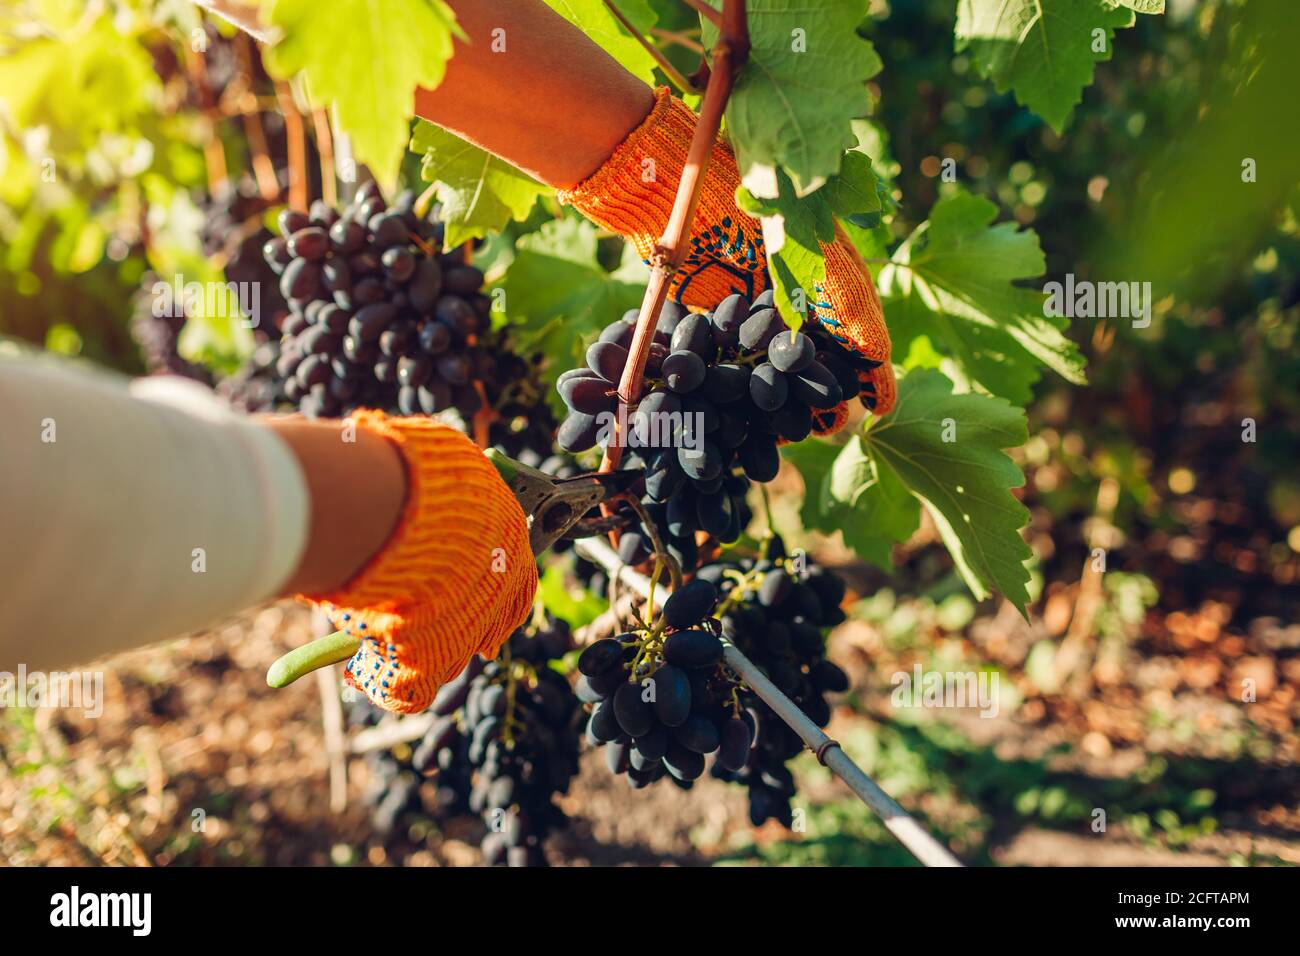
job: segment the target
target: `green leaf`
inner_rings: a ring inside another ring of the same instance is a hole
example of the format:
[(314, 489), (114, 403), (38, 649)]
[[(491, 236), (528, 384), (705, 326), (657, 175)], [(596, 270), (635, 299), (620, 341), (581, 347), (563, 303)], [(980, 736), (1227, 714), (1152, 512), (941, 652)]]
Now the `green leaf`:
[(539, 581), (539, 592), (544, 606), (551, 615), (562, 619), (575, 629), (590, 623), (607, 609), (609, 601), (603, 596), (593, 594), (579, 587), (572, 587), (562, 564), (553, 562), (547, 566)]
[[(171, 286), (179, 275), (185, 283), (198, 282), (209, 292), (203, 297), (202, 308), (189, 311), (177, 343), (178, 352), (183, 358), (222, 372), (233, 372), (250, 357), (255, 345), (252, 329), (239, 306), (239, 298), (229, 288), (221, 268), (214, 259), (205, 255), (199, 237), (204, 214), (185, 191), (166, 191), (164, 185), (156, 182), (147, 192), (153, 226), (146, 254), (149, 267), (163, 284)], [(212, 310), (206, 308), (213, 293)], [(269, 316), (263, 315), (261, 321), (269, 321)]]
[(936, 371), (920, 368), (902, 378), (894, 411), (874, 423), (863, 438), (874, 461), (888, 468), (922, 501), (935, 523), (964, 580), (979, 600), (998, 590), (1023, 613), (1029, 596), (1026, 586), (1030, 576), (1025, 563), (1032, 553), (1018, 531), (1028, 523), (1028, 512), (1009, 490), (1024, 485), (1024, 474), (1002, 450), (1024, 444), (1028, 436), (1024, 412), (1003, 400), (971, 393), (954, 394), (951, 381)]
[[(888, 320), (895, 362), (909, 369), (919, 365), (939, 367), (967, 392), (978, 386), (1023, 407), (1033, 400), (1033, 387), (1040, 377), (1038, 361), (1021, 348), (1010, 335), (999, 329), (967, 322), (943, 312), (925, 292), (924, 283), (905, 272), (899, 272), (886, 284), (882, 284), (882, 301)], [(937, 365), (931, 361), (936, 350), (943, 359)]]
[(879, 224), (882, 207), (878, 181), (872, 169), (871, 158), (861, 151), (853, 150), (845, 154), (839, 173), (828, 181), (822, 190), (829, 205), (834, 214), (862, 228), (870, 229)]
[(844, 544), (861, 558), (887, 570), (892, 569), (892, 546), (908, 539), (919, 525), (919, 503), (888, 468), (880, 468), (867, 452), (860, 439), (856, 436), (842, 447), (816, 438), (784, 446), (781, 454), (799, 470), (806, 486), (801, 515), (803, 527), (833, 536), (839, 530)]
[(1137, 13), (1148, 14), (1163, 14), (1165, 11), (1165, 0), (1113, 0), (1113, 3), (1131, 9)]
[(642, 302), (647, 272), (629, 245), (625, 247), (623, 264), (613, 273), (602, 268), (597, 257), (597, 229), (590, 222), (574, 217), (546, 222), (539, 231), (519, 238), (517, 253), (500, 284), (505, 294), (505, 310), (512, 324), (511, 337), (520, 353), (540, 349), (549, 360), (546, 373), (550, 378), (581, 363), (586, 349), (603, 327)]
[[(869, 114), (870, 100), (864, 83), (881, 69), (881, 61), (871, 43), (857, 34), (856, 28), (866, 14), (867, 0), (820, 0), (816, 3), (791, 4), (785, 0), (748, 0), (747, 9), (751, 48), (749, 60), (739, 73), (726, 110), (726, 122), (745, 184), (753, 195), (775, 197), (774, 173), (782, 167), (789, 175), (798, 196), (806, 195), (839, 171), (842, 154), (856, 143), (851, 121)], [(718, 30), (704, 21), (703, 41), (708, 48), (716, 42)]]
[(1103, 0), (959, 0), (955, 31), (957, 52), (969, 51), (979, 72), (992, 81), (1000, 94), (1012, 89), (1018, 102), (1044, 119), (1060, 134), (1072, 110), (1081, 99), (1083, 88), (1092, 82), (1095, 63), (1110, 59), (1114, 30), (1133, 25), (1134, 13)]
[[(1215, 55), (1215, 83), (1195, 100), (1195, 121), (1184, 125), (1177, 136), (1142, 137), (1131, 158), (1135, 174), (1114, 181), (1115, 195), (1107, 197), (1107, 207), (1123, 211), (1123, 220), (1094, 237), (1084, 254), (1095, 275), (1130, 276), (1152, 282), (1157, 299), (1174, 292), (1180, 302), (1220, 302), (1243, 274), (1252, 272), (1251, 260), (1268, 246), (1279, 221), (1292, 221), (1300, 212), (1300, 151), (1296, 147), (1296, 91), (1300, 89), (1300, 23), (1295, 3), (1255, 2), (1221, 9), (1214, 23), (1214, 34), (1225, 38)], [(1294, 242), (1294, 226), (1283, 227), (1289, 237), (1279, 251)]]
[(756, 196), (744, 186), (737, 187), (736, 202), (743, 211), (761, 220), (768, 262), (768, 271), (773, 280), (776, 305), (791, 328), (800, 329), (806, 316), (808, 304), (826, 275), (822, 244), (834, 242), (836, 214), (862, 228), (872, 228), (879, 223), (882, 207), (876, 178), (872, 170), (870, 158), (858, 150), (845, 154), (841, 171), (829, 179), (823, 187), (803, 196), (798, 196), (792, 182), (783, 170), (776, 173), (777, 196), (770, 198)]
[[(677, 32), (697, 30), (700, 22), (697, 12), (680, 0), (647, 0), (648, 5), (656, 17), (656, 25), (663, 29)], [(635, 17), (631, 17), (630, 9), (624, 9), (623, 5), (619, 4), (620, 8), (636, 22)]]
[(769, 273), (772, 278), (776, 305), (791, 329), (800, 329), (815, 290), (825, 277), (825, 263), (820, 244), (834, 241), (834, 216), (824, 190), (819, 190), (803, 198), (797, 197), (790, 181), (782, 171), (777, 173), (779, 196), (770, 199), (755, 197), (743, 186), (737, 187), (736, 202), (743, 211), (760, 219), (764, 236)]
[(144, 44), (119, 32), (110, 15), (87, 7), (85, 26), (64, 25), (63, 30), (53, 34), (46, 24), (28, 23), (29, 38), (20, 43), (7, 40), (0, 62), (0, 116), (11, 120), (18, 131), (46, 125), (52, 140), (48, 147), (88, 150), (100, 143), (102, 134), (134, 134), (142, 116), (157, 105), (152, 101), (160, 85)]
[(866, 486), (874, 477), (872, 462), (864, 449), (858, 436), (854, 436), (842, 449), (832, 465), (827, 486), (823, 490), (824, 496), (828, 496), (831, 502), (855, 505)]
[[(609, 10), (602, 0), (545, 0), (549, 6), (577, 27), (629, 71), (649, 85), (655, 84), (655, 60), (634, 37), (627, 32)], [(639, 29), (647, 32), (657, 19), (654, 9), (644, 0), (618, 0), (618, 8)]]
[(302, 72), (313, 99), (333, 104), (340, 127), (350, 135), (358, 158), (369, 165), (379, 182), (392, 186), (409, 139), (411, 107), (416, 86), (432, 88), (440, 84), (453, 51), (453, 35), (462, 35), (456, 25), (455, 14), (444, 0), (333, 0), (325, 10), (314, 0), (268, 0), (267, 21), (284, 34), (268, 52), (267, 63), (275, 74), (285, 78)]
[(1076, 345), (1062, 334), (1068, 319), (1044, 315), (1044, 294), (1012, 283), (1042, 277), (1046, 264), (1036, 234), (1008, 222), (992, 225), (997, 213), (996, 205), (981, 197), (959, 192), (938, 202), (925, 222), (896, 250), (893, 263), (882, 270), (879, 283), (896, 355), (905, 355), (914, 339), (922, 335), (958, 360), (966, 378), (977, 382), (992, 393), (1025, 404), (1043, 364), (1071, 382), (1084, 383), (1084, 361)]
[(509, 164), (442, 128), (422, 120), (417, 124), (411, 143), (411, 149), (423, 155), (421, 171), (423, 180), (438, 183), (437, 194), (446, 228), (446, 245), (451, 246), (498, 231), (511, 220), (522, 221), (528, 216), (537, 198), (553, 191)]

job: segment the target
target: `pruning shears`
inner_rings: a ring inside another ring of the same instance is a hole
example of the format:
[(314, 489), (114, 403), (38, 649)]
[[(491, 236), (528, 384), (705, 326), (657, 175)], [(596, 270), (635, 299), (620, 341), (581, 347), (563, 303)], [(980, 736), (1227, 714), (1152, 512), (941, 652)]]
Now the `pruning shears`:
[(529, 522), (531, 548), (535, 557), (547, 550), (559, 539), (585, 537), (611, 530), (626, 523), (625, 519), (613, 517), (587, 517), (590, 510), (630, 490), (644, 474), (638, 470), (585, 474), (567, 478), (556, 478), (516, 461), (490, 448), (486, 454), (516, 498)]
[[(490, 448), (485, 454), (506, 483), (525, 514), (529, 527), (530, 546), (534, 556), (540, 555), (562, 538), (586, 537), (626, 525), (628, 518), (616, 516), (587, 517), (591, 510), (630, 490), (644, 474), (639, 470), (584, 474), (567, 478), (556, 478)], [(311, 671), (351, 658), (360, 647), (360, 640), (344, 631), (337, 631), (308, 643), (280, 657), (267, 672), (267, 684), (277, 688), (284, 687)]]

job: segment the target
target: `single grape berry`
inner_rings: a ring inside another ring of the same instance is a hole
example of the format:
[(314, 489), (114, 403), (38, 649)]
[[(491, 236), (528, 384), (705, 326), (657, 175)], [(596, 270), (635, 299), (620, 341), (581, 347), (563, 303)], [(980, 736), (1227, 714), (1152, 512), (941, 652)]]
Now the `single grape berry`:
[(769, 361), (756, 366), (749, 379), (750, 398), (758, 408), (767, 412), (774, 412), (785, 404), (789, 391), (788, 379)]
[(671, 627), (684, 628), (700, 621), (711, 614), (718, 601), (717, 589), (710, 582), (696, 579), (685, 584), (671, 595), (664, 604), (663, 611), (665, 619)]
[(813, 408), (824, 409), (833, 408), (842, 401), (842, 390), (832, 373), (823, 365), (814, 360), (799, 372), (793, 375), (790, 381), (790, 388), (796, 398)]
[(289, 238), (287, 244), (287, 250), (291, 256), (314, 261), (324, 257), (329, 247), (329, 237), (327, 231), (317, 226), (308, 226), (293, 233)]
[(671, 339), (671, 351), (691, 351), (703, 359), (711, 358), (712, 344), (710, 329), (710, 321), (707, 315), (693, 314), (683, 319), (673, 332)]
[(599, 375), (606, 381), (612, 383), (618, 382), (628, 359), (628, 350), (614, 343), (597, 341), (589, 347), (586, 356), (588, 367)]
[(669, 388), (680, 394), (692, 392), (704, 382), (707, 372), (707, 368), (703, 360), (696, 353), (684, 350), (671, 352), (662, 363), (662, 373)]
[(760, 350), (768, 348), (772, 339), (787, 328), (776, 309), (766, 308), (753, 313), (743, 322), (739, 335), (740, 344), (747, 349)]
[(809, 335), (787, 330), (776, 335), (771, 341), (768, 347), (769, 362), (780, 371), (789, 373), (802, 371), (815, 360), (815, 345)]

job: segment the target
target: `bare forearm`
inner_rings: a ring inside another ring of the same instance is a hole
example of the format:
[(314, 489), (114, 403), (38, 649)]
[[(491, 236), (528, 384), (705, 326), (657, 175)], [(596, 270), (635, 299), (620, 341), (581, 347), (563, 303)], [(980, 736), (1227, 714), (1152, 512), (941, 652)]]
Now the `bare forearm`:
[(390, 536), (402, 511), (406, 490), (406, 477), (400, 453), (386, 439), (344, 421), (308, 421), (297, 417), (266, 418), (265, 423), (288, 446), (297, 459), (308, 488), (310, 507), (307, 543), (298, 566), (280, 590), (283, 595), (327, 592), (343, 586), (375, 555)]
[(571, 187), (589, 176), (645, 117), (653, 105), (652, 91), (541, 0), (452, 0), (458, 20), (471, 42), (458, 41), (444, 81), (436, 90), (418, 90), (416, 96), (417, 114), (475, 143), (550, 185)]

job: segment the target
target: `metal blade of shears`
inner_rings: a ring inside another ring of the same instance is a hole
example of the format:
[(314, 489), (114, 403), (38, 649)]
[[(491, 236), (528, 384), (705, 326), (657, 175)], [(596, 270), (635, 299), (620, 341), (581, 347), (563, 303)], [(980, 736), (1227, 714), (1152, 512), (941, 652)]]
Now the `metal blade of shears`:
[(534, 555), (539, 555), (561, 538), (572, 535), (575, 531), (586, 534), (621, 526), (623, 519), (589, 519), (585, 517), (591, 509), (632, 488), (642, 476), (642, 472), (634, 470), (605, 473), (592, 473), (569, 478), (556, 478), (510, 458), (490, 448), (486, 453), (514, 495), (528, 519), (530, 530), (530, 545)]

